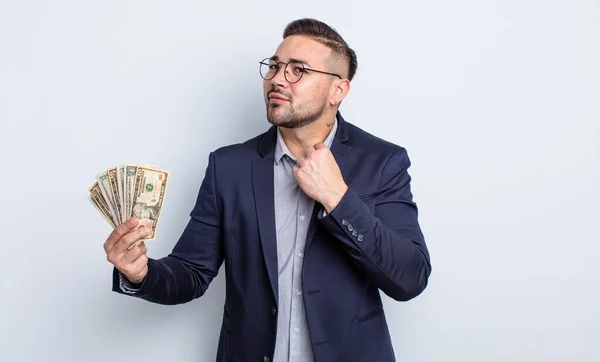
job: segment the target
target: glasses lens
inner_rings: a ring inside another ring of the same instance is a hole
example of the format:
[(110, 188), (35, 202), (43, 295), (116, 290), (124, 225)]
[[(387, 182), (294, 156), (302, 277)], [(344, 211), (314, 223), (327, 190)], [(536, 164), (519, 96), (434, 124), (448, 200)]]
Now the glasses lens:
[(286, 79), (291, 83), (295, 83), (299, 81), (302, 76), (304, 72), (304, 67), (302, 63), (292, 61), (287, 65), (286, 72)]
[(277, 71), (277, 66), (278, 68), (277, 62), (274, 61), (268, 58), (265, 58), (260, 64), (260, 71), (261, 77), (267, 80), (272, 79)]

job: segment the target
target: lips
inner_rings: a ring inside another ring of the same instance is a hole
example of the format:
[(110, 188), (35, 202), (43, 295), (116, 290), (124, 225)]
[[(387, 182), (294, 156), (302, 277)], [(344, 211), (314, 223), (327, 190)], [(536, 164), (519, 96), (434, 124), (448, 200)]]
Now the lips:
[(281, 95), (276, 93), (270, 93), (268, 97), (269, 97), (269, 100), (275, 102), (280, 103), (284, 102), (289, 101), (288, 99)]

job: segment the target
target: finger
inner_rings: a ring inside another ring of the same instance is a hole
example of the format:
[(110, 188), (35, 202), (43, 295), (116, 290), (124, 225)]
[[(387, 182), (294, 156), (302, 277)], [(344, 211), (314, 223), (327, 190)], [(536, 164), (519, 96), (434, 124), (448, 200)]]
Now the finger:
[(127, 247), (127, 250), (129, 250), (133, 248), (134, 247), (138, 247), (143, 241), (143, 239), (139, 240), (138, 240), (132, 244)]
[(120, 269), (130, 281), (138, 279), (141, 279), (146, 270), (147, 266), (148, 259), (146, 255), (142, 254), (137, 259), (132, 262), (128, 264), (124, 264)]
[(308, 147), (304, 149), (305, 151), (305, 155), (306, 153), (307, 158), (311, 156), (315, 151), (315, 148), (312, 147)]
[(327, 146), (322, 142), (318, 142), (320, 143), (316, 143), (313, 147), (317, 150), (323, 148), (327, 148)]
[(125, 265), (133, 263), (136, 260), (142, 255), (146, 254), (145, 249), (144, 251), (145, 245), (144, 247), (140, 246), (136, 246), (125, 252), (122, 261)]
[(147, 254), (148, 249), (147, 248), (143, 240), (138, 247), (141, 248), (143, 254)]
[(298, 167), (302, 167), (305, 163), (306, 162), (306, 158), (298, 158), (296, 162), (296, 164)]
[(140, 277), (146, 270), (148, 261), (148, 257), (144, 254), (141, 254), (136, 260), (132, 262), (131, 266), (131, 270), (134, 271), (134, 276), (136, 277)]
[(147, 254), (148, 253), (148, 249), (145, 244), (143, 240), (141, 240), (137, 246), (136, 243), (135, 243), (127, 249), (123, 258), (123, 261), (128, 264), (131, 263), (138, 258), (143, 254)]
[(293, 171), (293, 174), (297, 180), (299, 177), (300, 167), (299, 167), (296, 165), (295, 165), (292, 171)]
[(122, 237), (119, 241), (114, 248), (114, 252), (118, 255), (123, 254), (132, 245), (137, 242), (142, 240), (146, 236), (151, 233), (151, 229), (144, 227), (132, 231), (128, 234)]
[(109, 236), (104, 244), (104, 248), (107, 253), (113, 249), (115, 245), (123, 236), (127, 234), (138, 225), (139, 221), (135, 216), (120, 225), (116, 228), (113, 231)]
[[(137, 247), (143, 243), (144, 241), (143, 237), (147, 236), (150, 232), (151, 234), (151, 229), (145, 228), (141, 228), (135, 231), (141, 231), (142, 238), (137, 237), (135, 241), (134, 241), (128, 245), (126, 250), (128, 251), (133, 248), (136, 247)], [(148, 232), (148, 234), (145, 233)]]

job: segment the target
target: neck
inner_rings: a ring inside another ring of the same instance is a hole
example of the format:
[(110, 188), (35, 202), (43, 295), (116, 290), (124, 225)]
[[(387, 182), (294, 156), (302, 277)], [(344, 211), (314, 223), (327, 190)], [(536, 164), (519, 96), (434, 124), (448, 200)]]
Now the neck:
[(282, 138), (287, 147), (294, 157), (298, 158), (306, 156), (305, 149), (311, 147), (320, 142), (324, 142), (331, 131), (335, 123), (335, 115), (323, 117), (305, 126), (297, 128), (288, 128), (280, 127), (280, 130)]

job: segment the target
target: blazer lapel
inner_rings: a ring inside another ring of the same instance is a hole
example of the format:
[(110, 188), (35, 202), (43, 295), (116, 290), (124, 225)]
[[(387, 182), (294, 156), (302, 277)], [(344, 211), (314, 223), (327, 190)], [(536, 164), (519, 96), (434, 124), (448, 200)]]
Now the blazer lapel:
[[(252, 170), (252, 176), (256, 209), (257, 214), (260, 238), (265, 263), (270, 283), (277, 303), (278, 303), (278, 273), (277, 244), (275, 220), (274, 185), (274, 150), (277, 137), (276, 127), (274, 126), (267, 131), (259, 142), (258, 151), (261, 157), (253, 161)], [(330, 149), (344, 177), (348, 159), (351, 152), (351, 147), (345, 144), (348, 139), (346, 124), (339, 111), (337, 115), (338, 123), (338, 128)], [(318, 215), (323, 209), (322, 205), (316, 202), (310, 222), (306, 242), (305, 251), (309, 248), (317, 229)]]
[[(338, 128), (330, 149), (341, 171), (342, 175), (345, 179), (347, 162), (351, 152), (351, 148), (349, 145), (345, 144), (348, 139), (347, 128), (347, 124), (338, 111), (337, 115), (338, 123)], [(311, 219), (309, 224), (309, 228), (307, 236), (305, 250), (307, 250), (311, 244), (318, 226), (318, 216), (324, 209), (320, 203), (316, 202)], [(348, 183), (347, 179), (345, 183)]]
[(254, 196), (259, 229), (259, 235), (262, 247), (263, 255), (269, 279), (274, 295), (276, 301), (278, 304), (278, 274), (277, 245), (275, 219), (274, 190), (274, 148), (276, 140), (276, 128), (272, 127), (263, 137), (259, 143), (258, 150), (262, 158), (254, 159), (252, 167), (252, 176), (254, 191)]

